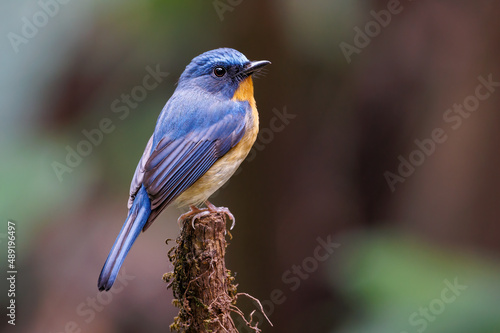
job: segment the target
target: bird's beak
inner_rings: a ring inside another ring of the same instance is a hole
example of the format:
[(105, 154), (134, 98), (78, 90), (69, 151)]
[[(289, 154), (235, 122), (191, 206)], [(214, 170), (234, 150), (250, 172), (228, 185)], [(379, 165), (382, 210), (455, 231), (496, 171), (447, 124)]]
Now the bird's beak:
[(244, 69), (239, 73), (237, 74), (242, 74), (246, 76), (249, 76), (255, 72), (259, 70), (265, 66), (271, 64), (271, 62), (266, 60), (261, 60), (263, 61), (253, 61), (246, 65)]

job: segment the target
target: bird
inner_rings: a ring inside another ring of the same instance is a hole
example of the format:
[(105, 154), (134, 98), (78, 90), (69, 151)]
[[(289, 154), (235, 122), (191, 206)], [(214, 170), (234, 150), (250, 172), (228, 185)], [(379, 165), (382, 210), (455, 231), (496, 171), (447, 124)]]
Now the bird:
[[(227, 208), (215, 206), (208, 201), (209, 197), (228, 181), (248, 154), (257, 137), (259, 129), (259, 116), (256, 105), (252, 76), (272, 62), (266, 60), (250, 61), (243, 53), (231, 48), (217, 48), (203, 53), (193, 58), (180, 76), (176, 88), (159, 115), (154, 131), (148, 142), (135, 170), (131, 183), (128, 204), (128, 215), (115, 241), (98, 278), (98, 290), (107, 292), (113, 285), (126, 256), (140, 233), (148, 229), (162, 211), (172, 203), (180, 207), (189, 206), (190, 210), (178, 219), (192, 217), (193, 224), (197, 217), (214, 212), (226, 213), (234, 221), (234, 217)], [(207, 208), (197, 208), (204, 202)]]

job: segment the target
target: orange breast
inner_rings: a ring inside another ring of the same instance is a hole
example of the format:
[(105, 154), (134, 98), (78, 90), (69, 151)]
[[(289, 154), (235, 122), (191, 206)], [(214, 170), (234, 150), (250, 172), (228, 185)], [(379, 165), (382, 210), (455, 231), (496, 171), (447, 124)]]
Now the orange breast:
[(253, 81), (251, 77), (247, 77), (246, 79), (241, 82), (238, 88), (235, 92), (232, 99), (234, 100), (241, 101), (248, 101), (253, 109), (251, 110), (256, 109), (256, 103), (254, 98), (254, 94)]

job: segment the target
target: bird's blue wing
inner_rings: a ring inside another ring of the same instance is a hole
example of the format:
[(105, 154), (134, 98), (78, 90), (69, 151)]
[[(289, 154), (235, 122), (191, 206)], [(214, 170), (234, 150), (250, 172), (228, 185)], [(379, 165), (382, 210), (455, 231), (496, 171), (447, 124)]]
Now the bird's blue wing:
[(154, 136), (150, 141), (138, 166), (131, 187), (131, 202), (135, 198), (134, 188), (143, 184), (150, 198), (152, 211), (144, 230), (148, 228), (160, 212), (180, 194), (199, 179), (213, 164), (239, 142), (245, 132), (245, 116), (249, 107), (248, 103), (229, 101), (215, 103), (210, 107), (204, 110), (185, 110), (185, 114), (174, 113), (168, 117), (169, 108), (175, 107), (176, 103), (169, 104), (164, 111), (168, 116), (161, 115)]

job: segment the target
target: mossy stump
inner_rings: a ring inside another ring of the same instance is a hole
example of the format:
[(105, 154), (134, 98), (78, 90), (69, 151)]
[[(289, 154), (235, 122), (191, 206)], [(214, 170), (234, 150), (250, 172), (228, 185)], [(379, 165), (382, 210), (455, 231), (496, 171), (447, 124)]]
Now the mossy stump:
[(172, 303), (181, 309), (169, 329), (181, 332), (238, 332), (229, 313), (235, 309), (236, 295), (236, 286), (229, 270), (225, 267), (226, 233), (226, 226), (225, 215), (218, 213), (212, 213), (197, 219), (193, 224), (191, 219), (183, 221), (183, 228), (175, 246), (169, 252), (168, 256), (174, 267), (174, 271), (163, 275), (163, 279), (168, 283), (168, 287), (172, 288), (175, 299)]

